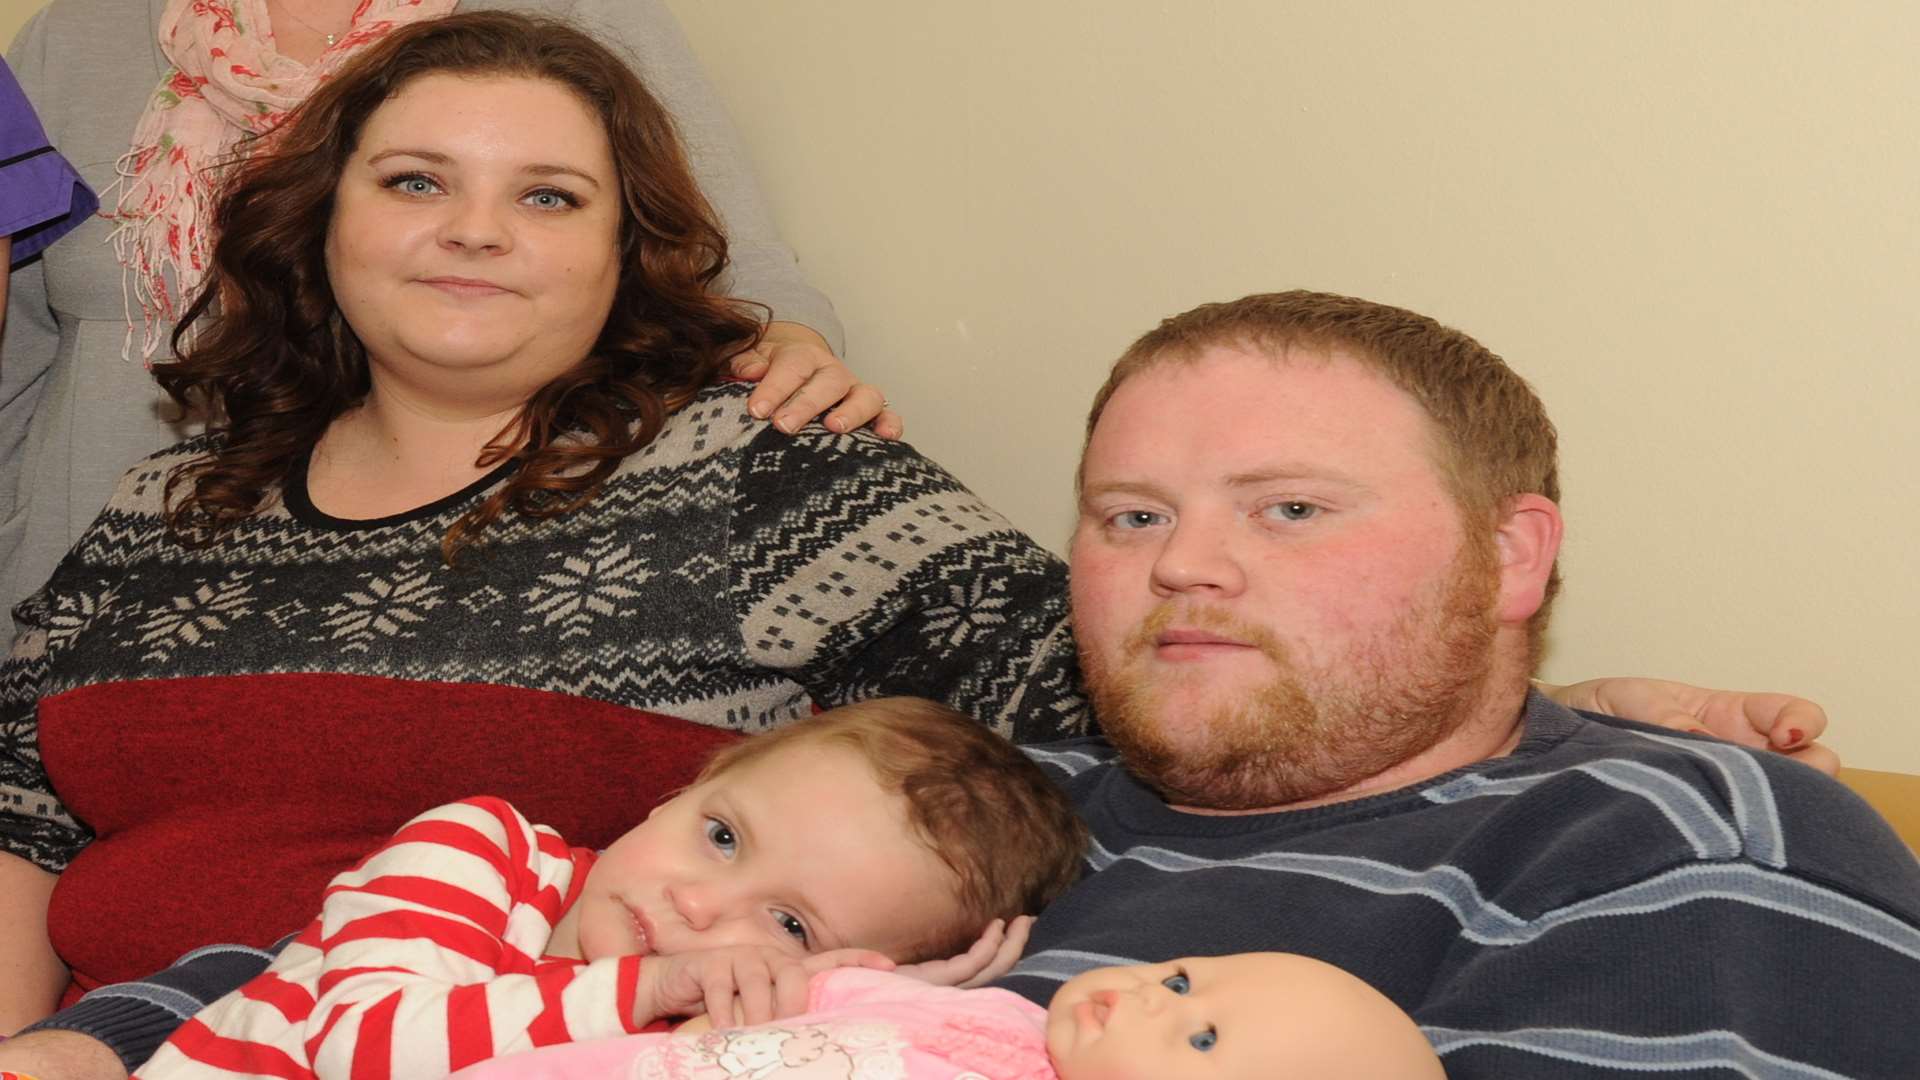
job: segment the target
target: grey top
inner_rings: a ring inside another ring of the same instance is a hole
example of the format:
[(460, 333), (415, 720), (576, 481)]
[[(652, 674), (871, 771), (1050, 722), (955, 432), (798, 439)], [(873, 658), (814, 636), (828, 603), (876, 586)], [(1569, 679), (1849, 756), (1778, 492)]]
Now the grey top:
[[(107, 502), (121, 476), (138, 460), (194, 432), (171, 420), (172, 407), (138, 359), (122, 359), (127, 313), (120, 267), (108, 242), (109, 224), (96, 216), (47, 250), (43, 258), (14, 271), (0, 359), (0, 602), (0, 641), (12, 641), (11, 607), (43, 585), (62, 556)], [(511, 10), (565, 17), (626, 54), (679, 124), (698, 181), (725, 222), (734, 266), (729, 292), (770, 305), (776, 318), (810, 325), (841, 351), (841, 329), (828, 299), (803, 280), (793, 252), (779, 239), (735, 131), (662, 0), (472, 0), (462, 8)], [(22, 29), (7, 57), (54, 144), (97, 192), (107, 190), (143, 109), (167, 65), (155, 42), (164, 0), (54, 0)]]

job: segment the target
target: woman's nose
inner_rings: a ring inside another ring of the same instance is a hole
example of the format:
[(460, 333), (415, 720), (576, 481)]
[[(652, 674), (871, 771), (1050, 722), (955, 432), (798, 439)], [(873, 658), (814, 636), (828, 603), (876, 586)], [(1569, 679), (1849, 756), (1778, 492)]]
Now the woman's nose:
[(439, 238), (443, 246), (461, 250), (497, 253), (511, 249), (511, 231), (497, 209), (484, 199), (462, 199), (448, 203), (446, 217), (441, 226)]

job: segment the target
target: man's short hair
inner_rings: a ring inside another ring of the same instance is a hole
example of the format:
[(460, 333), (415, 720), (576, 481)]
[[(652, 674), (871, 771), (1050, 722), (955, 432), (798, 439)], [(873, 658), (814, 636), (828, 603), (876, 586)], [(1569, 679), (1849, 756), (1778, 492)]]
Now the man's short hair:
[[(1481, 523), (1491, 528), (1518, 494), (1536, 493), (1558, 502), (1557, 433), (1532, 388), (1499, 357), (1466, 334), (1412, 311), (1342, 295), (1295, 290), (1207, 304), (1171, 317), (1133, 343), (1117, 362), (1094, 400), (1087, 424), (1088, 440), (1113, 393), (1130, 378), (1166, 363), (1190, 363), (1211, 347), (1232, 347), (1282, 360), (1295, 348), (1346, 356), (1374, 370), (1419, 403), (1433, 424), (1436, 464), (1471, 535)], [(1529, 622), (1530, 652), (1537, 661), (1551, 603), (1561, 584), (1556, 563), (1539, 609)]]
[(956, 880), (961, 915), (955, 925), (935, 929), (903, 963), (944, 957), (966, 950), (991, 920), (1036, 913), (1078, 879), (1089, 835), (1067, 796), (1024, 752), (971, 717), (935, 701), (905, 696), (873, 699), (841, 707), (729, 745), (712, 757), (696, 782), (704, 782), (783, 750), (805, 745), (841, 746), (854, 751), (870, 766), (884, 790), (902, 797), (917, 838), (949, 867)]

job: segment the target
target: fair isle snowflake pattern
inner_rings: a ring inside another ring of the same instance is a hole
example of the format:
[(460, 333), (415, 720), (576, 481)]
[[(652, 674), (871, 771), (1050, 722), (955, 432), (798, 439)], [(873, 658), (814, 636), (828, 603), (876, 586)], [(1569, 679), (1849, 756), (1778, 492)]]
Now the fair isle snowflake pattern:
[(366, 652), (377, 642), (386, 639), (415, 637), (415, 631), (408, 629), (426, 621), (426, 613), (440, 606), (442, 587), (432, 583), (434, 565), (423, 559), (401, 561), (392, 574), (367, 573), (361, 576), (362, 587), (347, 591), (341, 600), (321, 610), (327, 617), (322, 624), (329, 632), (324, 638), (343, 643), (344, 650)]
[(211, 584), (203, 583), (187, 595), (177, 595), (138, 626), (138, 644), (149, 648), (141, 659), (150, 662), (164, 662), (171, 658), (177, 647), (207, 647), (214, 636), (228, 629), (238, 620), (251, 613), (253, 602), (252, 571), (233, 571)]
[[(49, 698), (95, 685), (152, 680), (327, 674), (522, 688), (550, 693), (560, 716), (572, 697), (748, 733), (844, 702), (895, 693), (943, 699), (1020, 742), (1042, 742), (1084, 732), (1088, 722), (1068, 628), (1064, 567), (908, 445), (810, 427), (790, 437), (747, 415), (747, 386), (713, 386), (671, 420), (651, 447), (625, 460), (593, 501), (557, 519), (514, 519), (483, 535), (479, 548), (450, 568), (439, 554), (445, 530), (490, 490), (357, 527), (307, 516), (305, 494), (276, 493), (265, 510), (207, 548), (184, 548), (166, 533), (163, 476), (209, 448), (215, 437), (192, 439), (137, 466), (43, 589), (16, 608), (20, 634), (0, 676), (0, 801), (13, 798), (37, 863), (56, 873), (87, 839), (64, 812), (38, 763), (38, 708)], [(315, 697), (314, 724), (331, 719), (324, 695)]]
[(66, 641), (88, 627), (103, 612), (112, 609), (116, 588), (109, 586), (98, 593), (80, 591), (55, 598), (46, 617), (47, 649), (51, 652), (58, 652)]
[(927, 609), (928, 631), (942, 635), (945, 645), (951, 649), (960, 649), (1003, 632), (1009, 600), (1005, 593), (1005, 581), (977, 578), (953, 583), (945, 587), (946, 602)]
[(539, 583), (524, 593), (530, 615), (537, 616), (542, 626), (562, 626), (561, 639), (590, 635), (596, 616), (609, 618), (630, 613), (630, 605), (644, 596), (640, 587), (656, 575), (635, 552), (635, 544), (651, 544), (655, 538), (650, 533), (624, 539), (614, 532), (598, 534), (579, 556), (565, 552), (550, 552), (549, 559), (559, 563), (558, 568), (539, 575)]

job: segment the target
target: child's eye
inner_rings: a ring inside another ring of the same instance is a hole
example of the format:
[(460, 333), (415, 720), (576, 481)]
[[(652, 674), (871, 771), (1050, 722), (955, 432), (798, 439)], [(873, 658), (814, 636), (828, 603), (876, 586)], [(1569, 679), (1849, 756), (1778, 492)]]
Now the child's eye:
[(1178, 971), (1163, 980), (1163, 986), (1178, 995), (1186, 995), (1190, 990), (1190, 980), (1184, 971)]
[(580, 200), (569, 192), (556, 188), (543, 188), (531, 192), (525, 197), (526, 201), (540, 209), (557, 210), (580, 206)]
[(736, 849), (738, 841), (732, 829), (725, 821), (715, 818), (707, 818), (705, 829), (707, 840), (717, 849), (730, 857)]
[(774, 915), (776, 923), (789, 935), (805, 948), (809, 945), (809, 936), (805, 925), (798, 917), (785, 912), (775, 911)]
[(1210, 1026), (1204, 1031), (1193, 1034), (1189, 1038), (1189, 1044), (1195, 1049), (1202, 1052), (1209, 1051), (1214, 1048), (1218, 1041), (1217, 1030)]

